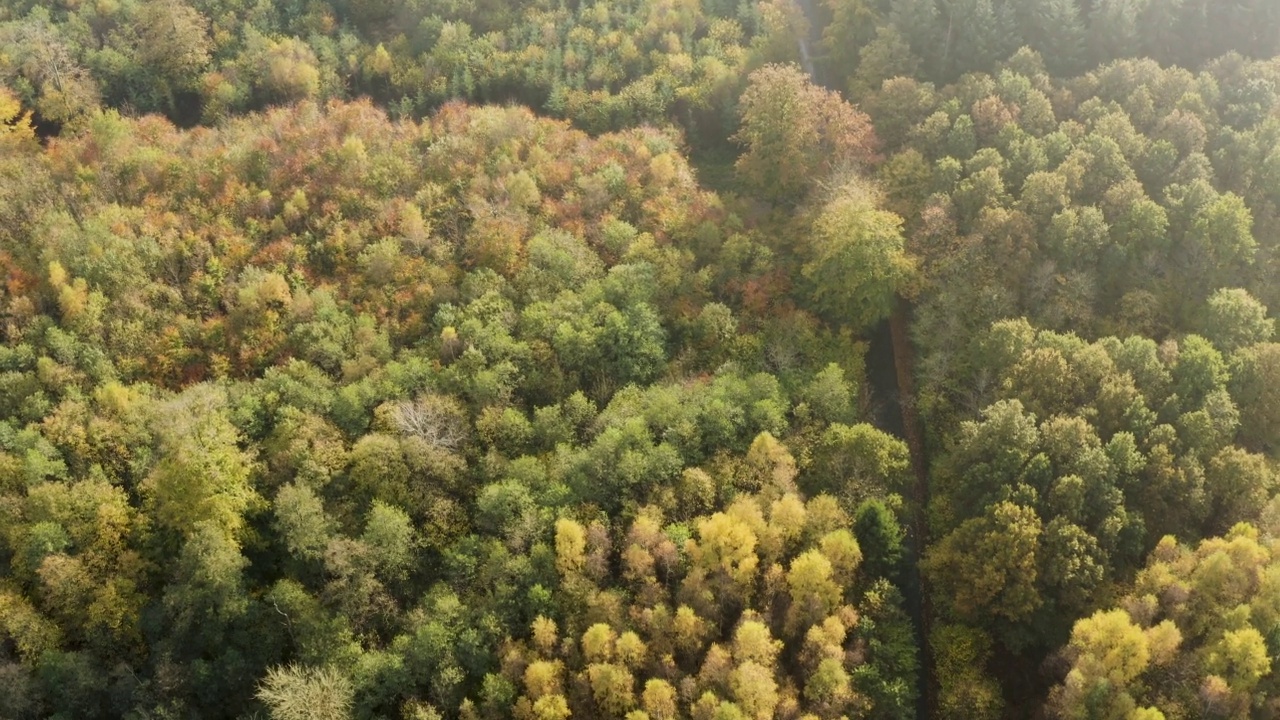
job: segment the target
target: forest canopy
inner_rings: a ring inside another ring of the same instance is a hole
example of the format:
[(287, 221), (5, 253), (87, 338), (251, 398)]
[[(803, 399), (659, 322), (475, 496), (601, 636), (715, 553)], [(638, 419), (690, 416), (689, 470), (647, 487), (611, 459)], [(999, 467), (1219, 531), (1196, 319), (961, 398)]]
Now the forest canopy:
[(1280, 305), (1280, 7), (1269, 0), (646, 0), (121, 1), (0, 3), (0, 718), (403, 718), (417, 720), (824, 720), (1280, 718), (1280, 346), (1268, 308)]

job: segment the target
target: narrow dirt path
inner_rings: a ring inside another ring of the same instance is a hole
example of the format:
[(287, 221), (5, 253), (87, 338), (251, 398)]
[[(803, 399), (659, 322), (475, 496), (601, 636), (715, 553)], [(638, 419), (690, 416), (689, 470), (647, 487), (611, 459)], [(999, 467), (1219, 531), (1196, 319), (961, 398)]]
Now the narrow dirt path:
[(911, 536), (912, 564), (909, 573), (919, 592), (919, 602), (913, 607), (919, 639), (919, 654), (921, 665), (919, 719), (924, 720), (932, 717), (936, 706), (933, 659), (929, 641), (931, 627), (932, 609), (926, 579), (921, 571), (924, 549), (929, 541), (928, 514), (929, 492), (929, 471), (923, 429), (916, 407), (916, 397), (914, 385), (914, 348), (910, 336), (911, 306), (900, 298), (889, 322), (904, 438), (909, 448), (915, 481), (911, 501), (914, 511)]
[[(914, 380), (914, 347), (910, 337), (911, 305), (900, 297), (889, 320), (889, 329), (896, 383), (896, 392), (884, 392), (889, 388), (876, 388), (877, 393), (885, 397), (896, 395), (901, 415), (903, 438), (908, 446), (915, 480), (910, 500), (913, 509), (909, 539), (913, 557), (907, 574), (919, 593), (918, 601), (909, 603), (918, 634), (918, 648), (920, 661), (918, 719), (925, 720), (932, 717), (936, 704), (933, 660), (929, 641), (932, 612), (926, 581), (920, 569), (924, 550), (929, 538), (927, 509), (929, 498), (929, 471), (923, 429), (916, 407)], [(823, 81), (813, 60), (811, 45), (821, 38), (821, 29), (813, 21), (816, 15), (812, 0), (796, 0), (809, 24), (809, 30), (798, 38), (799, 54), (802, 66), (814, 84), (838, 91)]]

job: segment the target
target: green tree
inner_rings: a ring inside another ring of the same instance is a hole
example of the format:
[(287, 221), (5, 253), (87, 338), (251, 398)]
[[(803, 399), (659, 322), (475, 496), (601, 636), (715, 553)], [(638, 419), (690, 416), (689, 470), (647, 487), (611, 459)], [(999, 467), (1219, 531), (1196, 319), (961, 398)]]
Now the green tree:
[(177, 581), (166, 588), (164, 602), (172, 617), (179, 636), (204, 638), (204, 642), (189, 650), (215, 649), (226, 630), (245, 615), (249, 608), (249, 598), (245, 595), (244, 571), (248, 563), (237, 543), (214, 521), (197, 521), (189, 531), (190, 537), (184, 545), (176, 565)]
[(1083, 64), (1086, 34), (1080, 7), (1075, 0), (1033, 0), (1029, 2), (1015, 3), (1013, 13), (1018, 33), (1023, 41), (1043, 57), (1048, 68), (1057, 76), (1069, 76), (1080, 69)]
[(1093, 60), (1097, 63), (1103, 63), (1113, 59), (1136, 55), (1135, 50), (1139, 45), (1140, 19), (1140, 11), (1144, 3), (1139, 0), (1100, 0), (1093, 7), (1089, 25)]
[(1280, 345), (1273, 343), (1264, 343), (1241, 350), (1231, 359), (1230, 382), (1232, 396), (1240, 407), (1240, 435), (1247, 446), (1255, 450), (1271, 452), (1280, 447)]
[[(921, 60), (895, 26), (882, 24), (876, 27), (876, 34), (873, 40), (861, 48), (858, 55), (857, 69), (849, 80), (849, 91), (854, 98), (865, 98), (868, 94), (881, 90), (884, 83), (895, 78), (912, 78), (918, 74)], [(886, 133), (880, 132), (881, 137), (888, 143), (889, 139)], [(894, 133), (895, 128), (881, 128)]]
[(914, 272), (913, 263), (904, 250), (901, 218), (877, 208), (877, 198), (861, 181), (855, 180), (845, 184), (823, 208), (814, 223), (808, 258), (802, 270), (812, 287), (811, 291), (815, 306), (832, 320), (859, 329), (868, 327), (890, 315), (899, 294), (905, 292)]
[(829, 494), (841, 500), (849, 510), (856, 508), (863, 500), (902, 490), (907, 485), (910, 466), (909, 450), (902, 441), (867, 424), (862, 423), (852, 426), (833, 424), (825, 430), (814, 450), (814, 463), (802, 479), (804, 489), (812, 495)]
[[(141, 4), (132, 29), (136, 35), (130, 38), (128, 51), (132, 52), (140, 71), (150, 74), (171, 93), (176, 90), (193, 88), (198, 74), (210, 61), (211, 42), (208, 36), (208, 21), (198, 10), (178, 0)], [(172, 105), (165, 110), (176, 110), (172, 96), (166, 100)]]
[(983, 631), (962, 625), (946, 624), (934, 624), (929, 639), (939, 684), (938, 709), (939, 717), (955, 720), (962, 718), (974, 718), (990, 720), (1001, 716), (1004, 705), (998, 682), (985, 671), (992, 655), (992, 640)]
[(1201, 334), (1208, 339), (1225, 354), (1229, 354), (1241, 348), (1269, 341), (1275, 333), (1275, 321), (1267, 317), (1267, 308), (1251, 296), (1246, 290), (1238, 288), (1220, 288), (1209, 297), (1201, 323)]
[(1205, 487), (1211, 503), (1212, 531), (1224, 532), (1239, 522), (1254, 520), (1258, 512), (1274, 494), (1275, 486), (1274, 475), (1265, 458), (1231, 446), (1226, 446), (1209, 461), (1205, 470)]
[(940, 4), (943, 35), (938, 39), (942, 46), (940, 72), (949, 80), (967, 72), (980, 72), (1012, 53), (1018, 45), (1018, 35), (1005, 6), (998, 7), (990, 0), (946, 0)]
[(985, 515), (967, 521), (928, 550), (923, 567), (935, 584), (939, 593), (961, 618), (976, 620), (988, 616), (998, 616), (1016, 622), (1025, 620), (1043, 601), (1036, 587), (1037, 565), (1042, 525), (1035, 511), (1006, 501), (992, 506)]
[(228, 533), (237, 534), (244, 525), (244, 512), (260, 500), (250, 484), (251, 458), (239, 448), (239, 432), (226, 417), (226, 394), (214, 386), (202, 385), (190, 389), (156, 408), (156, 429), (161, 442), (157, 462), (142, 486), (157, 522), (163, 527), (179, 535), (186, 535), (202, 521), (212, 521)]
[(937, 38), (940, 31), (938, 5), (932, 0), (890, 0), (889, 22), (902, 36), (916, 55), (926, 60), (928, 69), (934, 70), (939, 59)]
[(914, 716), (917, 711), (918, 663), (916, 630), (905, 610), (902, 594), (886, 580), (880, 579), (862, 596), (859, 607), (863, 615), (854, 631), (855, 637), (867, 644), (868, 662), (853, 670), (854, 685), (871, 700), (871, 717), (901, 720)]
[(288, 551), (296, 557), (306, 560), (319, 559), (336, 529), (334, 521), (325, 513), (322, 500), (309, 487), (290, 484), (281, 488), (273, 504), (277, 528), (284, 540)]
[(848, 77), (859, 65), (859, 51), (871, 41), (881, 22), (875, 3), (858, 0), (851, 2), (837, 2), (833, 0), (824, 0), (823, 5), (831, 16), (831, 21), (822, 28), (822, 43), (825, 54), (825, 63), (836, 77)]
[(834, 581), (831, 562), (820, 551), (810, 550), (793, 560), (787, 574), (787, 583), (792, 601), (788, 611), (788, 625), (795, 634), (823, 619), (837, 607), (843, 596), (842, 588)]
[(1231, 193), (1224, 193), (1196, 209), (1180, 248), (1182, 253), (1179, 257), (1182, 276), (1196, 288), (1200, 297), (1206, 296), (1211, 288), (1228, 285), (1245, 273), (1254, 262), (1257, 243), (1253, 235), (1253, 219), (1251, 211), (1242, 198)]
[(23, 81), (18, 87), (26, 86), (21, 96), (23, 102), (34, 110), (36, 117), (45, 122), (61, 125), (73, 125), (100, 107), (100, 85), (77, 59), (73, 48), (68, 46), (57, 29), (44, 20), (33, 19), (28, 21), (6, 23), (0, 27), (0, 42), (12, 50), (7, 55), (5, 64), (9, 75), (19, 75)]
[(868, 578), (884, 578), (896, 583), (900, 582), (903, 565), (905, 532), (900, 526), (896, 517), (883, 502), (877, 499), (868, 499), (859, 505), (854, 519), (853, 530), (863, 554), (862, 568)]

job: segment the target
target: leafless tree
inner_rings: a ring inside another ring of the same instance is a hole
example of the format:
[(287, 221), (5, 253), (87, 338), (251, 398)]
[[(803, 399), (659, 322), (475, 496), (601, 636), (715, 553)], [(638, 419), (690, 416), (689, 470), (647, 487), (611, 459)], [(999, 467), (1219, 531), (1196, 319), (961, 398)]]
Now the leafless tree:
[(454, 452), (465, 442), (467, 435), (466, 413), (458, 402), (450, 398), (433, 394), (425, 394), (412, 401), (406, 401), (395, 406), (392, 416), (394, 423), (400, 432), (408, 436), (420, 438), (433, 447)]

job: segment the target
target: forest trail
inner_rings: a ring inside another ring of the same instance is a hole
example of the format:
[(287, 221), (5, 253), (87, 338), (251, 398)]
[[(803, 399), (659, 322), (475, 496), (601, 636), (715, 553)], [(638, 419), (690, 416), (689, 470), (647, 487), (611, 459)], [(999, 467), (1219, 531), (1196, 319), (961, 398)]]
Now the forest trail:
[(897, 397), (901, 415), (903, 435), (910, 452), (913, 475), (915, 480), (911, 501), (915, 511), (911, 531), (912, 562), (909, 575), (919, 595), (912, 608), (919, 637), (919, 653), (921, 666), (919, 694), (920, 701), (918, 715), (922, 720), (933, 716), (934, 702), (933, 660), (929, 645), (932, 611), (926, 580), (920, 570), (923, 560), (923, 552), (928, 540), (929, 471), (921, 421), (916, 409), (916, 397), (914, 385), (914, 348), (910, 335), (911, 308), (907, 301), (900, 298), (889, 320), (889, 326), (897, 384)]
[[(914, 483), (909, 501), (914, 510), (908, 539), (911, 549), (911, 565), (908, 571), (908, 584), (915, 587), (904, 588), (917, 631), (920, 666), (917, 717), (922, 720), (932, 717), (935, 704), (934, 689), (933, 660), (929, 645), (931, 609), (925, 579), (920, 569), (929, 534), (927, 512), (929, 497), (928, 463), (921, 422), (917, 412), (914, 382), (914, 349), (910, 335), (911, 306), (900, 297), (888, 322), (894, 376), (875, 383), (877, 373), (869, 372), (869, 380), (875, 384), (872, 395), (882, 398), (896, 398), (902, 426), (892, 429), (900, 432), (909, 449)], [(798, 48), (802, 67), (814, 84), (839, 92), (823, 82), (813, 61), (811, 45), (821, 39), (821, 30), (814, 21), (816, 15), (812, 0), (796, 0), (808, 22), (807, 32), (798, 37)], [(912, 589), (918, 597), (910, 598)]]
[(799, 51), (802, 67), (809, 76), (814, 84), (823, 85), (818, 75), (812, 59), (811, 45), (815, 39), (816, 26), (812, 21), (815, 15), (811, 0), (797, 0), (808, 23), (807, 32), (801, 35), (798, 41)]

